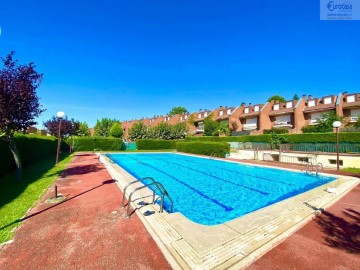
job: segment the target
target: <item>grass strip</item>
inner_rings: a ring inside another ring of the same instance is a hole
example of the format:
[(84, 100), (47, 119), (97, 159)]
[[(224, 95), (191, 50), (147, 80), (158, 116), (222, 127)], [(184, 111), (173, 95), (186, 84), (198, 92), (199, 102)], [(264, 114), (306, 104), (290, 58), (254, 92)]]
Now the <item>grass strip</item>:
[(342, 171), (352, 173), (359, 173), (360, 175), (360, 168), (344, 168), (340, 170)]
[(55, 166), (54, 161), (54, 157), (50, 157), (23, 169), (22, 180), (18, 183), (15, 179), (15, 173), (12, 173), (0, 178), (0, 244), (12, 239), (14, 234), (14, 229), (21, 224), (20, 220), (26, 213), (41, 197), (49, 187), (53, 183), (66, 167), (70, 161), (72, 156), (66, 155), (62, 155), (60, 158), (60, 162)]

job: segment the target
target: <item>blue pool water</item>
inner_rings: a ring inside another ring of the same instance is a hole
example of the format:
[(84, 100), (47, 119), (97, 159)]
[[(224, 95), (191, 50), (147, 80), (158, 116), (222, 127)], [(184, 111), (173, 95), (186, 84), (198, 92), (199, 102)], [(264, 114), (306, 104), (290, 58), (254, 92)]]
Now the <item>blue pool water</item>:
[(109, 154), (108, 157), (138, 179), (149, 176), (162, 183), (174, 202), (174, 211), (180, 212), (192, 221), (206, 225), (220, 224), (256, 210), (327, 183), (335, 179), (331, 177), (308, 175), (301, 173), (269, 168), (258, 167), (223, 161), (170, 153), (133, 153), (129, 154)]

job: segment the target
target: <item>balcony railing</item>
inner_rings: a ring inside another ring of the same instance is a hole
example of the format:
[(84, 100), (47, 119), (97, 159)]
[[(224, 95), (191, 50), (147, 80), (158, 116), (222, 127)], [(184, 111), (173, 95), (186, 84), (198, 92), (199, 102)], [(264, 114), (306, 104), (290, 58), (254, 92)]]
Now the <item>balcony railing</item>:
[(277, 127), (292, 127), (291, 122), (281, 122), (275, 121), (274, 125), (275, 129)]
[(358, 117), (350, 117), (350, 122), (357, 122), (358, 121)]
[(257, 128), (257, 124), (243, 124), (243, 130), (256, 130)]
[(319, 123), (318, 119), (311, 119), (310, 121), (310, 125), (318, 125)]

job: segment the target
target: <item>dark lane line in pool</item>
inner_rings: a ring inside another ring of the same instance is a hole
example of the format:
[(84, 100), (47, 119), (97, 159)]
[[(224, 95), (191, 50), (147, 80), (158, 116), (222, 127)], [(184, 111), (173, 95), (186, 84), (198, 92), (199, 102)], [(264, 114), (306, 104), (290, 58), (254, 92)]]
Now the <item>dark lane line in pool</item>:
[[(287, 185), (292, 186), (296, 184), (292, 184), (281, 181), (279, 181), (267, 178), (261, 176), (248, 174), (239, 172), (232, 170), (226, 169), (219, 167), (211, 165), (203, 164), (205, 163), (199, 162), (204, 166), (213, 166), (213, 167), (221, 170), (235, 173), (240, 175), (244, 175), (261, 179), (271, 182), (276, 182)], [(195, 164), (197, 164), (196, 162), (189, 160), (185, 160), (188, 162)], [(214, 159), (213, 161), (215, 161)]]
[[(141, 164), (151, 168), (158, 171), (163, 174), (164, 174), (190, 189), (201, 196), (211, 201), (216, 204), (225, 209), (225, 211), (232, 211), (233, 209), (232, 207), (225, 205), (210, 197), (193, 187), (189, 185), (181, 180), (171, 175), (166, 172), (155, 167), (143, 161), (140, 162), (142, 163)], [(127, 157), (136, 161), (140, 161), (132, 157), (128, 156)]]
[(166, 160), (165, 160), (155, 157), (152, 158), (157, 159), (163, 162), (166, 162), (174, 164), (188, 169), (194, 171), (201, 173), (219, 180), (225, 182), (241, 187), (267, 196), (270, 193), (259, 190), (243, 185), (236, 183), (233, 182), (210, 174), (187, 166), (174, 162), (173, 162)]

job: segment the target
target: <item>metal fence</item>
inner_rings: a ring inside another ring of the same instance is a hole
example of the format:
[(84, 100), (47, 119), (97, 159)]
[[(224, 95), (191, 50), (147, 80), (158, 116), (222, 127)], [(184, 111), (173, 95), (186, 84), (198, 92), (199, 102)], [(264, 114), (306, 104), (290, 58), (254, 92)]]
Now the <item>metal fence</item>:
[[(277, 149), (284, 152), (288, 151), (311, 152), (321, 152), (336, 153), (336, 143), (296, 143), (294, 144), (282, 144), (277, 146), (276, 149)], [(268, 143), (246, 142), (229, 142), (231, 150), (242, 150), (246, 149), (259, 150), (259, 151), (264, 150), (268, 150), (275, 149), (272, 145)], [(339, 153), (355, 153), (360, 154), (360, 144), (352, 143), (339, 143)]]
[[(280, 150), (287, 151), (292, 151), (311, 152), (327, 152), (332, 153), (336, 152), (336, 144), (334, 143), (313, 143), (315, 144), (307, 143), (299, 143), (295, 144), (280, 145)], [(339, 146), (339, 152), (342, 153), (360, 153), (360, 144), (344, 143), (340, 143)]]

